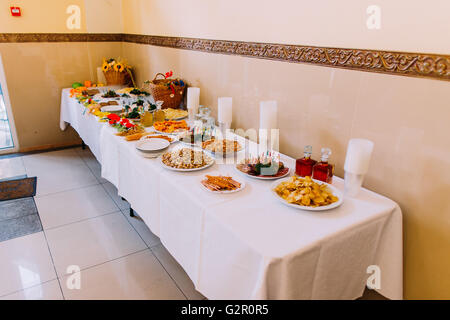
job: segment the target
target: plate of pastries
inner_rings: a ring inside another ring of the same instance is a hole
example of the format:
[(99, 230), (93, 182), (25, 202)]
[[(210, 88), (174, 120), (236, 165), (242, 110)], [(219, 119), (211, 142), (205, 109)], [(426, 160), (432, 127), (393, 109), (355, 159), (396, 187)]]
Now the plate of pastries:
[(322, 211), (335, 208), (341, 205), (343, 201), (343, 195), (341, 191), (335, 187), (327, 183), (307, 177), (299, 177), (295, 175), (276, 182), (271, 185), (272, 194), (285, 205), (298, 209), (313, 211)]
[(189, 126), (187, 124), (185, 120), (176, 121), (174, 120), (171, 120), (167, 121), (160, 121), (154, 122), (153, 126), (156, 131), (160, 133), (176, 134), (177, 133), (189, 130)]

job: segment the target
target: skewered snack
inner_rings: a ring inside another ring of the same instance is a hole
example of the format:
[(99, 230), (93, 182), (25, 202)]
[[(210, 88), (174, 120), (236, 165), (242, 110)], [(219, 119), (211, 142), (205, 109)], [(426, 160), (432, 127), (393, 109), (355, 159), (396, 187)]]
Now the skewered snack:
[(210, 139), (212, 140), (205, 141), (201, 144), (203, 149), (217, 153), (227, 153), (240, 151), (242, 148), (238, 141), (224, 139), (226, 140), (216, 139)]
[(203, 152), (194, 150), (189, 148), (183, 148), (172, 152), (168, 152), (162, 155), (162, 161), (165, 165), (173, 168), (182, 169), (190, 169), (201, 168), (211, 164), (214, 160)]
[(172, 133), (177, 130), (188, 130), (189, 128), (185, 120), (180, 120), (182, 121), (158, 121), (153, 124), (154, 128), (159, 131), (161, 132), (168, 133)]
[(237, 182), (238, 181), (233, 180), (233, 178), (229, 176), (214, 176), (206, 175), (206, 179), (202, 180), (201, 183), (207, 188), (212, 191), (230, 191), (239, 189), (241, 187), (241, 183)]
[(281, 176), (286, 174), (289, 169), (284, 166), (284, 163), (273, 157), (260, 156), (262, 157), (246, 159), (243, 162), (236, 165), (236, 168), (242, 172), (254, 176)]
[(304, 178), (293, 176), (288, 180), (280, 183), (274, 190), (278, 195), (289, 203), (304, 206), (316, 207), (328, 205), (338, 201), (339, 199), (331, 193), (326, 184), (319, 184), (314, 181), (308, 176)]
[(174, 139), (170, 137), (165, 135), (152, 135), (150, 136), (148, 135), (144, 138), (146, 139), (150, 139), (155, 138), (164, 139), (168, 141), (168, 142), (172, 142), (173, 140)]
[(139, 132), (141, 133), (137, 133), (125, 136), (125, 140), (128, 141), (132, 141), (139, 140), (143, 137), (148, 135), (152, 133), (146, 132)]

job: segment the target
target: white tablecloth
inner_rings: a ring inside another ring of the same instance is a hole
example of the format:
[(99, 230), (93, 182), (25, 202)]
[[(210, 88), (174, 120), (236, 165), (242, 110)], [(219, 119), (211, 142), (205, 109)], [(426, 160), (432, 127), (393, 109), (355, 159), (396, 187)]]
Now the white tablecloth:
[[(162, 243), (181, 265), (194, 283), (197, 290), (210, 299), (353, 299), (361, 296), (369, 275), (366, 271), (370, 265), (379, 266), (381, 271), (381, 287), (378, 291), (390, 299), (402, 299), (402, 221), (401, 210), (395, 202), (364, 189), (356, 198), (346, 198), (342, 206), (333, 210), (315, 213), (298, 210), (285, 206), (271, 195), (268, 181), (260, 181), (245, 177), (246, 187), (242, 192), (225, 195), (216, 195), (202, 189), (199, 182), (206, 173), (229, 173), (239, 175), (231, 164), (217, 164), (203, 171), (184, 173), (169, 171), (161, 167), (159, 160), (142, 158), (135, 150), (135, 144), (114, 135), (115, 130), (105, 123), (98, 122), (96, 117), (83, 113), (84, 107), (68, 96), (68, 88), (62, 91), (61, 124), (70, 123), (90, 148), (102, 166), (102, 176), (113, 183), (154, 233), (160, 237)], [(284, 157), (284, 161), (290, 168), (294, 168), (294, 158)], [(333, 184), (339, 188), (344, 188), (342, 179), (335, 177)], [(182, 147), (175, 144), (172, 148)]]

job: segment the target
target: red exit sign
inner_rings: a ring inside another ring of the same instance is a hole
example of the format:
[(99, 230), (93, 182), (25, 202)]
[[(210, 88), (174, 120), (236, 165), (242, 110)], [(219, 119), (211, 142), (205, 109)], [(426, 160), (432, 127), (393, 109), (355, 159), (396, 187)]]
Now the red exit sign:
[(21, 16), (21, 11), (20, 7), (10, 7), (11, 15), (14, 16)]

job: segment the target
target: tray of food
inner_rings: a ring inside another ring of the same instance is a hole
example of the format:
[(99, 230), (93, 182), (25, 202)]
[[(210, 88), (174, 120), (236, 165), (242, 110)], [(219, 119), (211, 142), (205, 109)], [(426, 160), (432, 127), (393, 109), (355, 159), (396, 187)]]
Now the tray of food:
[(155, 130), (156, 131), (160, 133), (165, 133), (174, 134), (188, 130), (189, 130), (189, 126), (187, 124), (185, 120), (178, 121), (174, 121), (170, 120), (171, 121), (160, 121), (154, 122), (153, 126)]
[(320, 211), (329, 210), (340, 206), (343, 202), (343, 193), (335, 187), (327, 183), (307, 177), (303, 178), (294, 176), (278, 181), (274, 182), (271, 187), (272, 193), (276, 198), (286, 205), (298, 209), (312, 211)]
[(180, 109), (166, 108), (168, 109), (162, 109), (165, 114), (166, 121), (167, 120), (178, 120), (185, 119), (188, 115), (188, 111)]
[(215, 193), (219, 193), (224, 194), (237, 192), (241, 190), (245, 187), (245, 182), (236, 180), (230, 176), (224, 176), (220, 175), (218, 176), (206, 175), (204, 179), (201, 182), (202, 186), (208, 191)]
[(266, 180), (272, 180), (282, 178), (289, 174), (289, 168), (284, 166), (284, 163), (279, 160), (279, 156), (277, 157), (269, 155), (270, 156), (264, 155), (265, 156), (246, 158), (240, 163), (236, 164), (236, 169), (243, 174), (249, 177), (257, 179)]
[(199, 150), (195, 150), (191, 148), (183, 148), (171, 152), (167, 152), (162, 155), (161, 159), (161, 163), (164, 168), (175, 171), (180, 171), (185, 172), (202, 170), (211, 166), (214, 164), (215, 160), (204, 152)]
[(239, 142), (235, 140), (220, 139), (216, 139), (215, 138), (202, 142), (202, 149), (203, 149), (216, 155), (224, 155), (233, 154), (243, 149)]

